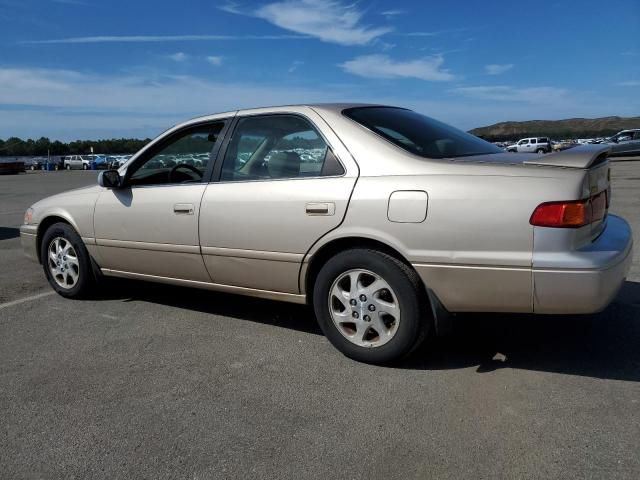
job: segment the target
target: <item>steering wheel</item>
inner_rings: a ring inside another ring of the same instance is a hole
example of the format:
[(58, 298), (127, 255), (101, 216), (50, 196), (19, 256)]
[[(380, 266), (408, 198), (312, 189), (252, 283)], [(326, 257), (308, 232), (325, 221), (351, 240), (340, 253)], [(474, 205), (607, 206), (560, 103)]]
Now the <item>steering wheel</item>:
[(185, 168), (191, 171), (196, 174), (198, 178), (196, 179), (202, 179), (203, 175), (203, 173), (195, 167), (191, 165), (183, 163), (174, 166), (170, 171), (168, 175), (168, 179), (169, 183), (174, 183), (173, 181), (173, 177), (176, 171), (181, 168)]

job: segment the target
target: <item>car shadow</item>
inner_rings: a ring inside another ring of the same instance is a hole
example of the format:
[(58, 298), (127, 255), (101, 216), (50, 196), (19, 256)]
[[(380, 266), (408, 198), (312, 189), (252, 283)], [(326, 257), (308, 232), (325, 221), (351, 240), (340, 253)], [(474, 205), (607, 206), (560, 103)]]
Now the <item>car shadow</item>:
[(400, 365), (400, 368), (435, 370), (475, 367), (478, 373), (487, 373), (503, 368), (522, 369), (619, 380), (640, 381), (640, 283), (627, 281), (614, 301), (605, 311), (592, 315), (529, 315), (485, 314), (461, 315), (455, 317), (452, 334), (444, 338), (431, 338), (410, 358)]
[(104, 279), (105, 286), (94, 300), (120, 299), (127, 301), (139, 300), (183, 309), (276, 326), (312, 334), (322, 335), (311, 308), (307, 306), (205, 290), (167, 285), (142, 281), (119, 279)]
[(16, 238), (20, 236), (20, 232), (18, 228), (8, 227), (0, 227), (0, 240), (4, 240)]
[[(452, 333), (444, 337), (430, 336), (423, 346), (402, 362), (392, 367), (400, 369), (441, 370), (475, 367), (477, 373), (488, 373), (504, 368), (522, 369), (617, 380), (640, 381), (640, 283), (627, 281), (614, 301), (605, 311), (592, 315), (467, 314), (454, 316)], [(281, 327), (318, 335), (322, 335), (310, 307), (236, 295), (135, 281), (110, 280), (99, 299), (141, 300), (201, 312)]]

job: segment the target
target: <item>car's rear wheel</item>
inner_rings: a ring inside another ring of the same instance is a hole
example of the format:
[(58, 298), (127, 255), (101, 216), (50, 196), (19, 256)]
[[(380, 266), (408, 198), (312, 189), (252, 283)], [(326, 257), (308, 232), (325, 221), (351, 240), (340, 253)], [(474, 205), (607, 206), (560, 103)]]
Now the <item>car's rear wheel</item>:
[(56, 223), (49, 227), (44, 234), (41, 245), (41, 258), (46, 277), (54, 290), (62, 296), (70, 298), (80, 298), (90, 293), (95, 282), (95, 278), (93, 274), (90, 257), (80, 237), (71, 226), (65, 223)]
[(87, 170), (88, 168), (87, 164), (83, 163), (82, 168), (83, 170)]
[(35, 165), (31, 165), (30, 168), (31, 171), (35, 171)]
[(348, 357), (368, 363), (387, 363), (403, 358), (416, 348), (424, 339), (431, 323), (427, 302), (418, 276), (412, 269), (396, 258), (376, 250), (351, 249), (337, 254), (322, 267), (315, 281), (313, 296), (314, 309), (321, 329), (333, 345)]
[(546, 153), (546, 150), (541, 148), (535, 151), (537, 152), (535, 153), (542, 154)]

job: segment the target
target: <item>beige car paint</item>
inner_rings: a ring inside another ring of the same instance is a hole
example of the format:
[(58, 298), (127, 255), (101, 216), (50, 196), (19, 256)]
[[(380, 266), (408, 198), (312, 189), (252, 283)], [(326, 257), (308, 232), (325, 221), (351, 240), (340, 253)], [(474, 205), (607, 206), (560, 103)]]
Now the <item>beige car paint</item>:
[[(94, 218), (96, 241), (102, 263), (101, 268), (200, 281), (209, 281), (210, 279), (201, 257), (198, 230), (198, 222), (201, 199), (207, 184), (193, 184), (146, 186), (137, 186), (121, 189), (106, 189), (100, 193), (95, 205)], [(187, 204), (194, 210), (192, 214), (181, 213)]]
[[(531, 227), (529, 215), (541, 202), (585, 198), (596, 189), (608, 189), (607, 164), (591, 170), (534, 164), (526, 165), (509, 154), (496, 154), (477, 159), (453, 159), (431, 160), (411, 155), (341, 114), (347, 104), (264, 108), (198, 118), (172, 128), (151, 143), (192, 124), (240, 115), (291, 113), (305, 116), (316, 126), (346, 170), (342, 177), (179, 185), (112, 190), (96, 187), (55, 196), (34, 205), (34, 224), (54, 214), (66, 220), (78, 231), (105, 274), (145, 279), (299, 302), (306, 298), (306, 276), (315, 254), (339, 239), (363, 238), (381, 242), (412, 264), (424, 282), (450, 311), (498, 311), (554, 313), (602, 308), (602, 302), (583, 302), (580, 294), (562, 296), (558, 293), (579, 284), (607, 300), (617, 289), (630, 259), (631, 243), (615, 262), (587, 267), (581, 249), (595, 240), (605, 223), (576, 230)], [(426, 217), (410, 211), (409, 222), (395, 221), (406, 218), (393, 206), (394, 192), (426, 192)], [(193, 215), (173, 212), (175, 204), (193, 205)], [(568, 167), (582, 162), (579, 152), (572, 152)], [(327, 204), (332, 215), (317, 214), (317, 204)], [(131, 166), (151, 146), (147, 146), (127, 164)]]

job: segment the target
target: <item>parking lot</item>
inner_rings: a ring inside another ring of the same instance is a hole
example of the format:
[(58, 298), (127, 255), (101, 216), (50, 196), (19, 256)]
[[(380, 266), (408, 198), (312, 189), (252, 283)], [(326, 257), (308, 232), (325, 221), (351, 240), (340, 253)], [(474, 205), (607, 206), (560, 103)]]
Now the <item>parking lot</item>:
[(452, 336), (432, 339), (406, 362), (394, 367), (368, 366), (342, 357), (320, 333), (310, 309), (300, 306), (202, 291), (134, 282), (108, 282), (95, 299), (74, 302), (52, 294), (41, 268), (22, 256), (18, 229), (25, 209), (42, 197), (95, 182), (96, 171), (40, 172), (0, 177), (0, 436), (0, 478), (341, 478), (640, 478), (640, 159), (612, 163), (613, 198), (611, 211), (625, 217), (634, 229), (636, 248), (632, 270), (618, 298), (605, 312), (591, 316), (467, 315), (457, 318)]

